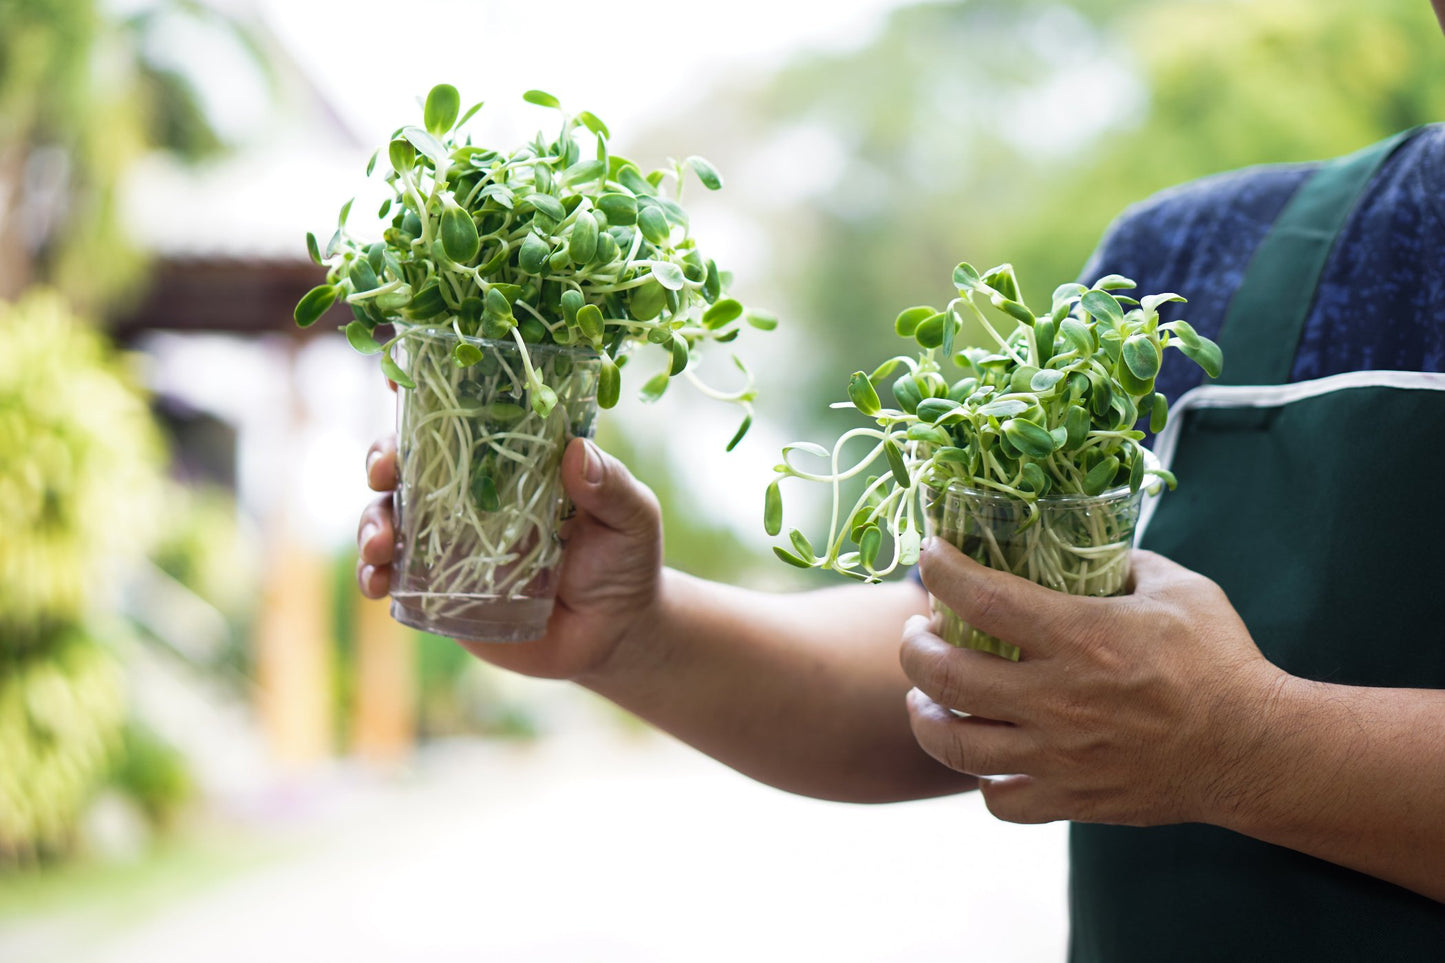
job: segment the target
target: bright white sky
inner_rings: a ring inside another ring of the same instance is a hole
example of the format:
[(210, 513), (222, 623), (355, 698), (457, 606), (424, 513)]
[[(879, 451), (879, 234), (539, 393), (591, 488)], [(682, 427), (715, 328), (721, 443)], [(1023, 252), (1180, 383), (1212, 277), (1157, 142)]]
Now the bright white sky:
[[(269, 21), (368, 142), (382, 142), (403, 118), (416, 112), (414, 98), (443, 80), (457, 86), (467, 104), (485, 97), (498, 122), (525, 108), (519, 97), (528, 88), (546, 89), (567, 104), (592, 110), (616, 129), (641, 130), (644, 118), (666, 114), (728, 71), (769, 69), (789, 56), (808, 49), (849, 47), (866, 41), (890, 10), (908, 4), (903, 0), (861, 0), (823, 6), (767, 0), (730, 0), (726, 3), (553, 0), (543, 3), (460, 0), (352, 0), (345, 5), (315, 0), (258, 0)], [(534, 121), (516, 121), (516, 128), (530, 134)]]

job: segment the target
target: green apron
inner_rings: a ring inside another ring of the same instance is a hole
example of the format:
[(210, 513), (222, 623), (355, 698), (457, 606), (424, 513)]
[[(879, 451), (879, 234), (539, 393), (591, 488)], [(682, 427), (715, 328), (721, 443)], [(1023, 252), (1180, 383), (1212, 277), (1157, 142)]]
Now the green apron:
[[(1171, 424), (1156, 442), (1156, 453), (1180, 477), (1179, 489), (1160, 498), (1140, 543), (1221, 584), (1267, 658), (1296, 676), (1350, 685), (1445, 688), (1444, 509), (1435, 503), (1445, 467), (1445, 374), (1364, 370), (1306, 382), (1288, 383), (1301, 330), (1330, 247), (1379, 165), (1408, 133), (1320, 167), (1292, 198), (1254, 255), (1223, 325), (1224, 378), (1179, 398)], [(1445, 961), (1445, 905), (1348, 869), (1216, 827), (1192, 823), (1146, 829), (1075, 823), (1070, 837), (1071, 962), (1079, 963), (1186, 963), (1190, 961), (1352, 961)]]

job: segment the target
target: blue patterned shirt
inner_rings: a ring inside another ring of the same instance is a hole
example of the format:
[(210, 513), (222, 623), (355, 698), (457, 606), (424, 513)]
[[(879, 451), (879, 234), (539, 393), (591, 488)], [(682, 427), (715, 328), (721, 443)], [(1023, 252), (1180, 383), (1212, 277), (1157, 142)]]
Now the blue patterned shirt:
[[(1445, 123), (1426, 127), (1385, 162), (1347, 222), (1327, 262), (1301, 338), (1290, 380), (1302, 381), (1354, 370), (1445, 371)], [(1241, 283), (1250, 257), (1285, 204), (1317, 164), (1261, 166), (1212, 176), (1166, 190), (1126, 210), (1111, 227), (1080, 277), (1087, 283), (1112, 272), (1137, 280), (1135, 295), (1171, 291), (1188, 298), (1188, 304), (1170, 304), (1160, 313), (1167, 319), (1184, 317), (1203, 335), (1217, 340), (1231, 297)], [(1201, 382), (1202, 373), (1191, 361), (1170, 350), (1156, 384), (1170, 401)]]

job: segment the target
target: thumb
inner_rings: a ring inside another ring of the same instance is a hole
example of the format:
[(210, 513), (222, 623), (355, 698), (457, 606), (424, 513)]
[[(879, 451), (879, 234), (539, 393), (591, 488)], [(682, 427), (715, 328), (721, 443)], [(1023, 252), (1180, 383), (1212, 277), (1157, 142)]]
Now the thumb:
[(660, 523), (660, 511), (656, 497), (651, 490), (637, 480), (618, 459), (601, 451), (590, 439), (574, 438), (565, 451), (561, 467), (563, 485), (576, 506), (604, 526), (624, 534), (641, 535), (654, 533)]

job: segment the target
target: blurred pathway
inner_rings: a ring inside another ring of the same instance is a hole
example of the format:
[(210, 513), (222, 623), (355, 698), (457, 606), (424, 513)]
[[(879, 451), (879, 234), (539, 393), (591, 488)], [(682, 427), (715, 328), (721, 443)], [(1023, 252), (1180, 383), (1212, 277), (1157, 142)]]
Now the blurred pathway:
[(763, 787), (663, 737), (600, 732), (549, 737), (531, 748), (468, 742), (429, 748), (404, 778), (349, 780), (290, 820), (295, 852), (169, 905), (165, 911), (71, 946), (57, 920), (30, 921), (0, 930), (0, 958), (9, 963), (245, 963), (451, 961), (515, 963), (702, 963), (740, 960), (881, 963), (927, 958), (1012, 963), (1062, 962), (1065, 933), (1065, 826), (1020, 827), (997, 823), (975, 795), (885, 807), (845, 806), (798, 798)]

